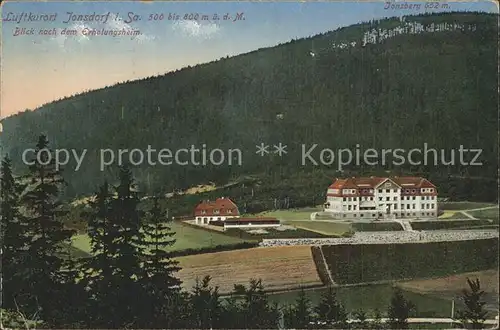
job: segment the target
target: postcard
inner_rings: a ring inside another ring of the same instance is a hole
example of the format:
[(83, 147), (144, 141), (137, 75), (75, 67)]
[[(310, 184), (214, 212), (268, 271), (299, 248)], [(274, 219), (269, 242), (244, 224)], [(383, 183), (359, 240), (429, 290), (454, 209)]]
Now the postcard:
[(239, 1), (6, 1), (1, 2), (0, 207), (2, 253), (0, 327), (7, 329), (443, 329), (447, 328), (498, 329), (499, 163), (498, 3), (494, 1), (310, 1)]

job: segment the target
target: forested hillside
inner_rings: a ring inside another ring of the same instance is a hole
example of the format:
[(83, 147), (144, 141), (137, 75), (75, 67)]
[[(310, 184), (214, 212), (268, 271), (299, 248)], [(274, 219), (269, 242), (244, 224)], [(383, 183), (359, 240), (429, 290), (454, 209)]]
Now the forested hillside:
[[(25, 148), (32, 147), (41, 133), (47, 134), (52, 148), (89, 149), (81, 169), (76, 174), (69, 165), (65, 174), (70, 184), (67, 191), (69, 196), (93, 192), (110, 171), (101, 172), (97, 159), (97, 149), (168, 148), (173, 150), (206, 144), (208, 148), (240, 148), (243, 152), (243, 166), (141, 166), (133, 169), (142, 189), (150, 192), (168, 192), (206, 182), (227, 183), (247, 174), (262, 175), (261, 185), (271, 185), (285, 178), (292, 180), (296, 189), (322, 194), (325, 186), (312, 186), (314, 181), (329, 184), (338, 165), (313, 167), (300, 165), (301, 145), (317, 143), (320, 148), (377, 148), (423, 148), (424, 143), (435, 149), (481, 148), (483, 166), (352, 166), (343, 167), (351, 174), (373, 173), (384, 170), (419, 173), (435, 179), (445, 196), (462, 183), (466, 192), (477, 191), (476, 199), (496, 200), (497, 156), (497, 15), (476, 13), (454, 13), (409, 17), (364, 23), (242, 55), (182, 69), (160, 76), (120, 84), (70, 97), (45, 105), (35, 111), (21, 113), (3, 120), (2, 147), (10, 154), (17, 172), (23, 172), (20, 155)], [(281, 142), (288, 146), (286, 157), (255, 155), (255, 146), (263, 142), (270, 145)], [(445, 182), (451, 177), (459, 181), (465, 177), (468, 182), (449, 185)]]

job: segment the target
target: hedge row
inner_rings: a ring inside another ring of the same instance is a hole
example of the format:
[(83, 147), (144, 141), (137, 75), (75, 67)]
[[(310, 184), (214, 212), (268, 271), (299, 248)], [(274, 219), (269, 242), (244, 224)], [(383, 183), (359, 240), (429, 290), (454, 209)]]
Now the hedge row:
[(311, 246), (312, 257), (316, 266), (317, 272), (322, 284), (326, 286), (330, 284), (329, 278), (328, 271), (326, 268), (325, 264), (321, 255), (321, 251), (319, 246)]
[(481, 240), (445, 242), (398, 244), (340, 245), (322, 246), (323, 252), (334, 281), (341, 284), (416, 278), (423, 278), (490, 269), (498, 267), (498, 238)]
[(375, 222), (372, 222), (368, 223), (353, 223), (352, 226), (355, 231), (402, 231), (403, 229), (401, 225), (401, 224), (394, 222), (385, 222), (379, 223)]
[(174, 251), (171, 253), (171, 257), (179, 257), (184, 256), (201, 254), (208, 253), (212, 253), (226, 251), (244, 249), (254, 248), (259, 246), (259, 242), (243, 242), (241, 243), (229, 244), (223, 245), (219, 245), (211, 247), (207, 247), (194, 249), (187, 249)]
[(414, 230), (430, 230), (451, 229), (465, 229), (480, 226), (491, 225), (492, 223), (485, 219), (479, 220), (475, 220), (472, 219), (468, 220), (443, 220), (420, 222), (409, 222)]

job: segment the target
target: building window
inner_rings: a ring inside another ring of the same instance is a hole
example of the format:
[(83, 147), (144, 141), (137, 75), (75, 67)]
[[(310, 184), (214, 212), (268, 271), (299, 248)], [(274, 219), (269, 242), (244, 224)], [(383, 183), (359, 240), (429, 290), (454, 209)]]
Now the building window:
[(407, 209), (410, 209), (410, 204), (405, 205), (407, 206)]
[(382, 201), (382, 197), (379, 197), (379, 201)]
[(382, 193), (382, 189), (379, 189), (378, 192), (381, 193)]
[(389, 201), (390, 199), (390, 197), (386, 197), (386, 201)]
[(228, 211), (227, 209), (227, 213), (231, 214), (232, 212), (233, 211), (229, 209)]
[(397, 197), (393, 197), (393, 200), (396, 201), (397, 201)]
[(414, 196), (413, 195), (412, 200), (415, 200), (417, 198)]
[(361, 214), (360, 213), (360, 217), (363, 217), (365, 215)]
[(394, 204), (394, 208), (396, 211), (397, 208), (397, 204)]
[(415, 204), (412, 204), (412, 209), (415, 209)]
[(386, 193), (390, 193), (390, 189), (386, 189)]
[(346, 201), (346, 198), (344, 196), (343, 201)]
[(370, 200), (373, 201), (373, 197), (370, 197)]

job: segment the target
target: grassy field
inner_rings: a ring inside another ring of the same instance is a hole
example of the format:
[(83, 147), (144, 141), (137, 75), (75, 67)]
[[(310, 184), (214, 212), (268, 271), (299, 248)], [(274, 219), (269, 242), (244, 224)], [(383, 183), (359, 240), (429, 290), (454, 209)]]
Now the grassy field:
[(439, 203), (439, 207), (443, 210), (451, 210), (449, 211), (458, 210), (464, 210), (480, 208), (487, 207), (495, 206), (496, 204), (489, 203), (471, 202), (441, 202), (443, 203)]
[(294, 225), (295, 230), (277, 230), (273, 228), (267, 228), (263, 229), (268, 233), (257, 234), (255, 233), (251, 233), (244, 229), (235, 228), (227, 229), (224, 234), (247, 240), (264, 239), (280, 239), (307, 238), (315, 238), (336, 237), (336, 234), (331, 234), (314, 231), (308, 228), (298, 227)]
[[(377, 309), (382, 313), (386, 312), (388, 306), (393, 292), (393, 287), (388, 283), (383, 285), (374, 285), (354, 287), (341, 287), (336, 290), (338, 299), (343, 303), (349, 313), (362, 309), (370, 316), (373, 316), (373, 311)], [(450, 317), (451, 301), (432, 296), (407, 291), (403, 291), (406, 297), (416, 304), (416, 312), (411, 316), (434, 317)], [(270, 295), (270, 300), (279, 303), (289, 303), (294, 301), (297, 297), (299, 291), (291, 291), (293, 292), (278, 293)], [(311, 300), (313, 304), (318, 304), (321, 295), (326, 289), (321, 288), (306, 290), (306, 294)]]
[(310, 220), (311, 213), (323, 211), (321, 208), (302, 208), (300, 209), (279, 210), (273, 211), (268, 211), (253, 215), (251, 216), (268, 217), (274, 217), (280, 220), (286, 221), (287, 220)]
[(177, 258), (182, 268), (178, 275), (184, 282), (184, 287), (190, 289), (194, 284), (197, 277), (201, 278), (207, 275), (212, 276), (212, 284), (219, 286), (221, 293), (229, 293), (233, 288), (234, 284), (247, 284), (251, 278), (257, 279), (261, 278), (267, 289), (274, 290), (290, 289), (302, 285), (306, 286), (321, 285), (322, 283), (317, 273), (315, 264), (312, 258), (310, 246), (287, 246), (283, 247), (258, 248), (234, 251), (227, 251), (207, 254), (182, 257)]
[(484, 210), (473, 211), (467, 212), (471, 215), (479, 219), (489, 219), (493, 220), (498, 223), (499, 219), (499, 208), (497, 207), (493, 208)]
[(454, 217), (457, 212), (460, 216), (460, 213), (459, 212), (451, 211), (444, 211), (444, 213), (437, 218), (442, 219), (446, 219)]
[[(178, 222), (174, 222), (170, 224), (171, 229), (176, 233), (175, 238), (176, 242), (170, 250), (183, 250), (191, 248), (192, 249), (207, 247), (213, 247), (219, 245), (226, 245), (244, 242), (249, 240), (241, 239), (237, 237), (229, 236), (218, 232), (199, 229), (184, 225)], [(85, 234), (81, 234), (73, 237), (73, 247), (87, 253), (90, 253), (90, 244), (89, 237)]]
[(447, 299), (456, 299), (461, 296), (461, 291), (467, 287), (466, 281), (467, 277), (473, 279), (477, 278), (480, 280), (481, 288), (485, 293), (487, 303), (486, 308), (495, 311), (498, 307), (499, 284), (498, 283), (499, 273), (498, 269), (478, 272), (472, 272), (437, 278), (416, 280), (398, 283), (399, 287), (405, 290), (417, 293), (443, 297)]

